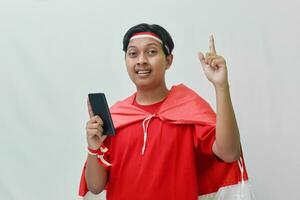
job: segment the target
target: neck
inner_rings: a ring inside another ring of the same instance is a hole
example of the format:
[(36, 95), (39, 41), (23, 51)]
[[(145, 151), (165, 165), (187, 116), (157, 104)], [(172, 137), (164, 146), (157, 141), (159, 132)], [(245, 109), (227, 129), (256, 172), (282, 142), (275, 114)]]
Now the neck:
[(158, 87), (150, 89), (145, 89), (137, 88), (136, 100), (137, 102), (138, 103), (142, 105), (148, 105), (156, 103), (163, 100), (168, 94), (169, 91), (167, 87), (166, 88), (166, 84), (163, 84), (159, 87)]

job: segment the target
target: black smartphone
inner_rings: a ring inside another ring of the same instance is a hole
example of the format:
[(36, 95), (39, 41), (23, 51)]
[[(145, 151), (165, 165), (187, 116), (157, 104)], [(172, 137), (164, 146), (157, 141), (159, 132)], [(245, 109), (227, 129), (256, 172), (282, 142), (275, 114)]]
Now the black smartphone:
[(94, 115), (96, 115), (100, 116), (104, 124), (103, 127), (103, 135), (115, 135), (115, 130), (111, 116), (107, 102), (106, 98), (104, 93), (92, 93), (88, 94), (89, 101), (91, 105)]

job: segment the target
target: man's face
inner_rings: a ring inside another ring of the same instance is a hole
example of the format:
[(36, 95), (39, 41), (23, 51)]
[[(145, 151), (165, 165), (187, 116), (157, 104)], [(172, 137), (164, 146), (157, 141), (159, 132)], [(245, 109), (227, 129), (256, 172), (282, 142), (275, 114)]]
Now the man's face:
[(164, 74), (165, 76), (165, 70), (169, 68), (172, 62), (172, 55), (166, 57), (162, 48), (162, 44), (155, 40), (151, 38), (146, 37), (144, 38), (136, 38), (129, 42), (125, 58), (127, 69), (129, 76), (136, 86), (140, 89), (148, 89), (158, 87), (162, 84), (165, 84)]

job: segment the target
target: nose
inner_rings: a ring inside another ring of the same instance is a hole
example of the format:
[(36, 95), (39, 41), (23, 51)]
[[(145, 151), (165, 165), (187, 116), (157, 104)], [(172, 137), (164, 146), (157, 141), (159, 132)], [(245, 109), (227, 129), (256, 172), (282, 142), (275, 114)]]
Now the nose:
[(147, 64), (147, 58), (145, 54), (144, 53), (140, 53), (139, 57), (138, 58), (138, 64), (140, 65)]

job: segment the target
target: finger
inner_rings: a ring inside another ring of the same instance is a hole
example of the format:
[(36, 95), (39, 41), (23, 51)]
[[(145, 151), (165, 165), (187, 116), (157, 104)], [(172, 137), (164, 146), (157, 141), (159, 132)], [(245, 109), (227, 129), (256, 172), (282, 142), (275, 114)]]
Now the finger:
[(207, 64), (211, 65), (212, 60), (216, 59), (218, 57), (214, 55), (210, 56), (208, 56), (207, 59)]
[(100, 126), (99, 126), (95, 128), (86, 128), (86, 131), (88, 134), (89, 135), (97, 134), (99, 137), (102, 136), (103, 132), (103, 128)]
[(214, 59), (213, 59), (211, 63), (211, 66), (216, 67), (221, 67), (225, 66), (225, 61), (222, 57), (218, 57)]
[(87, 101), (88, 110), (89, 116), (91, 119), (94, 115), (94, 113), (93, 113), (91, 105), (89, 99)]
[(95, 118), (97, 122), (98, 123), (103, 126), (104, 123), (100, 116), (96, 115)]
[(214, 42), (214, 38), (212, 34), (210, 37), (209, 47), (210, 51), (210, 53), (211, 53), (215, 55), (216, 55), (216, 51)]
[(207, 52), (206, 55), (206, 57), (212, 56), (216, 56), (210, 52)]
[(103, 132), (103, 127), (101, 125), (97, 127), (97, 131), (98, 129), (101, 134), (102, 136)]
[(90, 123), (98, 123), (102, 125), (104, 124), (101, 118), (97, 115), (96, 115), (92, 117), (91, 117), (89, 121), (87, 122)]
[(94, 137), (95, 136), (100, 138), (102, 135), (102, 133), (97, 129), (88, 129), (87, 133), (87, 137)]
[(218, 63), (217, 59), (213, 59), (211, 63), (211, 66), (215, 68), (217, 68), (218, 64)]
[(207, 51), (205, 58), (205, 63), (208, 64), (210, 64), (208, 62), (208, 58), (213, 55), (212, 53), (208, 52)]
[(203, 53), (202, 52), (198, 52), (198, 57), (202, 65), (205, 65), (205, 57)]
[(88, 123), (86, 127), (89, 129), (94, 129), (103, 130), (102, 125), (98, 123)]

